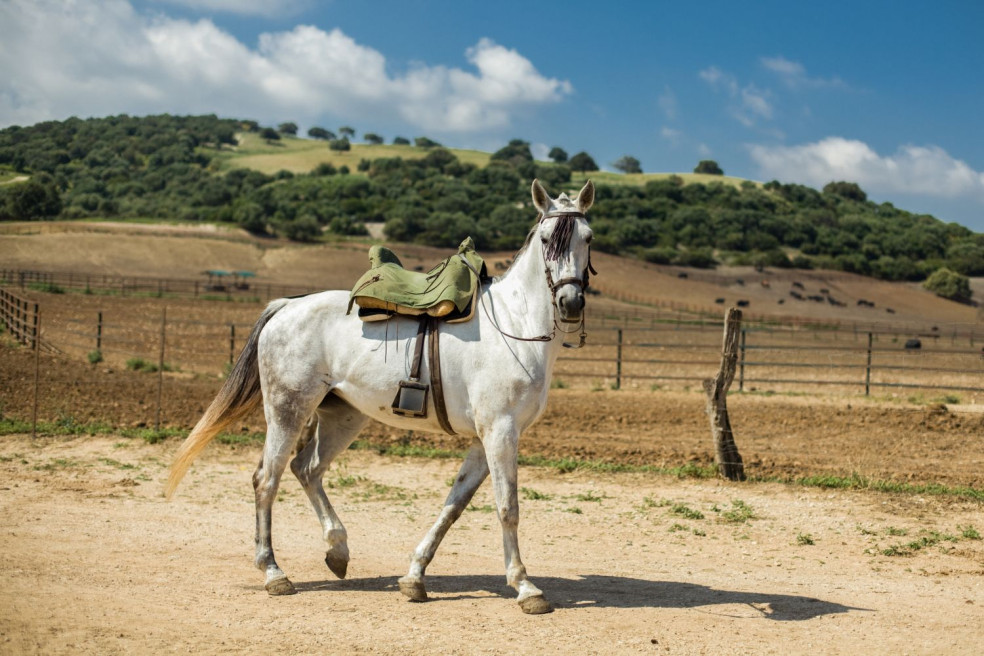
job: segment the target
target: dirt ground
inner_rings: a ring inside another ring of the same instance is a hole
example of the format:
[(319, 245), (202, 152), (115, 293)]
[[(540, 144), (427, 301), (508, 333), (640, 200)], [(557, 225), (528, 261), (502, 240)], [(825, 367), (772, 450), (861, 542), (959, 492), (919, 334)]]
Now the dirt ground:
[(212, 444), (188, 475), (173, 502), (164, 502), (161, 491), (175, 441), (155, 445), (118, 437), (40, 438), (14, 435), (0, 440), (0, 515), (3, 521), (5, 591), (0, 616), (0, 651), (7, 654), (255, 653), (514, 654), (743, 654), (752, 653), (977, 654), (983, 637), (984, 543), (969, 528), (982, 529), (980, 504), (920, 496), (825, 491), (779, 485), (683, 480), (645, 474), (558, 473), (551, 469), (521, 468), (521, 549), (531, 576), (557, 608), (546, 616), (523, 616), (504, 580), (499, 529), (487, 481), (445, 540), (427, 574), (431, 601), (411, 604), (398, 593), (395, 580), (407, 571), (408, 555), (436, 517), (458, 463), (348, 451), (327, 476), (333, 501), (347, 527), (352, 556), (346, 581), (335, 580), (325, 566), (319, 526), (297, 481), (286, 477), (274, 515), (274, 541), (280, 563), (300, 590), (296, 596), (273, 598), (264, 593), (262, 574), (253, 568), (252, 472), (257, 449)]

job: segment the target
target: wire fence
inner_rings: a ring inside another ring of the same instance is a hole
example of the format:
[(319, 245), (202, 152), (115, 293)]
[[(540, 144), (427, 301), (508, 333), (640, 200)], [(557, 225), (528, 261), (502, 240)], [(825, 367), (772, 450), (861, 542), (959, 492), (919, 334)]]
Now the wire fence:
[[(984, 361), (976, 333), (956, 334), (945, 326), (920, 338), (920, 349), (905, 348), (912, 335), (901, 327), (878, 331), (828, 330), (745, 322), (739, 345), (739, 364), (732, 391), (784, 394), (781, 416), (760, 405), (742, 411), (741, 403), (754, 395), (739, 395), (740, 427), (737, 438), (749, 475), (824, 473), (940, 481), (977, 486), (984, 459), (977, 415), (934, 414), (932, 406), (894, 407), (855, 405), (855, 410), (833, 419), (824, 397), (864, 398), (864, 394), (898, 394), (904, 400), (915, 394), (938, 395), (948, 403), (984, 404)], [(0, 403), (3, 416), (57, 422), (68, 428), (99, 420), (121, 428), (190, 428), (216, 393), (223, 373), (238, 354), (263, 304), (159, 298), (108, 299), (85, 295), (36, 294), (38, 306), (39, 343), (56, 355), (39, 356), (40, 349), (4, 349), (0, 377), (4, 391)], [(563, 351), (553, 374), (556, 388), (629, 390), (597, 398), (597, 407), (578, 407), (584, 423), (556, 419), (542, 423), (545, 432), (562, 420), (564, 432), (584, 445), (598, 445), (598, 451), (634, 462), (675, 461), (710, 451), (700, 381), (713, 376), (720, 366), (722, 323), (630, 312), (590, 316), (587, 346), (578, 351)], [(857, 428), (867, 421), (884, 424), (887, 411), (893, 429), (877, 434)], [(263, 431), (263, 418), (257, 414), (231, 430)], [(640, 430), (658, 431), (659, 438), (641, 442), (622, 433), (626, 426), (638, 437)], [(830, 454), (843, 446), (851, 450), (848, 461)], [(649, 395), (653, 389), (696, 393)], [(921, 454), (919, 468), (911, 464), (913, 452)], [(808, 401), (797, 403), (796, 395), (808, 395)]]
[[(875, 330), (828, 330), (745, 322), (741, 334), (738, 370), (735, 386), (738, 391), (764, 391), (828, 394), (838, 387), (840, 393), (869, 395), (878, 390), (904, 389), (970, 393), (970, 398), (984, 400), (984, 354), (976, 331), (934, 330), (915, 338), (901, 327)], [(261, 309), (260, 303), (186, 303), (175, 308), (167, 299), (142, 302), (139, 311), (98, 309), (99, 298), (87, 298), (87, 308), (80, 303), (61, 303), (46, 315), (43, 341), (75, 358), (112, 362), (120, 366), (153, 368), (190, 373), (220, 375), (232, 364)], [(722, 321), (608, 315), (589, 318), (589, 337), (583, 350), (562, 352), (554, 372), (556, 384), (613, 388), (661, 385), (673, 387), (699, 386), (702, 380), (713, 375), (719, 363)], [(48, 313), (47, 304), (42, 304), (41, 313)]]

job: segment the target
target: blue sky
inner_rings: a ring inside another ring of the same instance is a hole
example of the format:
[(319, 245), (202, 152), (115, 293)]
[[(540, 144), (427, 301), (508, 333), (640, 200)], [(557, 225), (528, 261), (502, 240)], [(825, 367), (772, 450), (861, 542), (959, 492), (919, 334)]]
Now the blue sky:
[(980, 128), (984, 94), (984, 2), (955, 2), (598, 2), (267, 0), (0, 0), (0, 127), (77, 116), (214, 113), (274, 125), (286, 121), (332, 129), (345, 125), (385, 136), (428, 136), (450, 146), (494, 150), (513, 138), (528, 140), (542, 157), (550, 146), (590, 153), (604, 169), (625, 153), (639, 159), (645, 172), (690, 171), (700, 159), (715, 159), (728, 174), (764, 181), (774, 179), (820, 187), (832, 180), (857, 181), (873, 199), (984, 231), (984, 131)]

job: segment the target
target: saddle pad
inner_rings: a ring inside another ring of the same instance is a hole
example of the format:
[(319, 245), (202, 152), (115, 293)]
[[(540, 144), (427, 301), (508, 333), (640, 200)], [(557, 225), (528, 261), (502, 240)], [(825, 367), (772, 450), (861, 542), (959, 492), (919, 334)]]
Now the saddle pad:
[(457, 254), (446, 259), (426, 273), (404, 270), (397, 256), (384, 246), (374, 246), (369, 250), (370, 268), (357, 282), (350, 295), (349, 312), (354, 302), (360, 306), (359, 315), (364, 321), (383, 320), (394, 314), (417, 316), (424, 314), (451, 322), (467, 321), (474, 313), (474, 298), (478, 289), (478, 280), (462, 259), (462, 255), (476, 270), (485, 275), (484, 261), (475, 251), (473, 240), (469, 237), (460, 244)]

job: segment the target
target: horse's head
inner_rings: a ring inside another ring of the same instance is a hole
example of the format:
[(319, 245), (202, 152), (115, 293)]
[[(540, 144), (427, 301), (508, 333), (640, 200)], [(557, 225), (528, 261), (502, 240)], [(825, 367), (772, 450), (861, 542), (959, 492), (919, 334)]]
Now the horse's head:
[(573, 200), (564, 193), (552, 200), (538, 180), (532, 182), (532, 199), (541, 216), (531, 238), (540, 239), (548, 284), (551, 288), (555, 304), (561, 321), (572, 323), (580, 322), (585, 304), (584, 290), (587, 286), (590, 266), (589, 245), (592, 238), (592, 233), (584, 213), (593, 205), (595, 191), (593, 183), (589, 180)]

